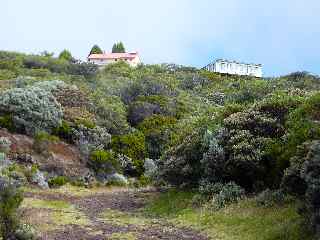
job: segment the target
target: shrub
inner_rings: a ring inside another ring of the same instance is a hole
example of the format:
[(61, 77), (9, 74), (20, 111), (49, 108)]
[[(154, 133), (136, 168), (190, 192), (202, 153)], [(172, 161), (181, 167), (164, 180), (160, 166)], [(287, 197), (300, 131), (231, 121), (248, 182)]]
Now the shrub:
[(42, 130), (50, 132), (54, 128), (60, 125), (62, 118), (63, 113), (62, 112), (61, 106), (56, 100), (51, 93), (47, 91), (37, 87), (30, 87), (28, 88), (18, 88), (10, 89), (4, 92), (0, 96), (0, 111), (7, 114), (11, 114), (13, 118), (13, 122), (15, 127), (22, 132), (25, 132), (32, 135), (38, 130)]
[(17, 215), (17, 211), (23, 199), (23, 196), (20, 190), (12, 183), (8, 180), (2, 177), (0, 180), (0, 231), (2, 239), (16, 239), (16, 232), (19, 227), (19, 221)]
[(220, 129), (215, 134), (210, 131), (207, 130), (207, 131), (204, 137), (206, 142), (207, 147), (208, 145), (208, 150), (204, 153), (202, 158), (200, 162), (201, 162), (201, 167), (203, 171), (203, 176), (202, 174), (203, 181), (204, 179), (207, 184), (215, 183), (216, 182), (223, 181), (225, 177), (225, 165), (226, 161), (225, 156), (225, 152), (223, 147), (219, 141), (219, 131), (224, 131), (224, 129)]
[(16, 239), (19, 240), (36, 240), (36, 234), (35, 230), (31, 225), (27, 224), (21, 224), (17, 230), (16, 229), (15, 235)]
[(108, 147), (111, 141), (111, 135), (105, 130), (107, 129), (97, 126), (93, 129), (85, 127), (84, 125), (79, 125), (75, 127), (77, 128), (72, 128), (72, 136), (73, 140), (72, 140), (79, 148), (84, 157), (87, 158), (91, 152), (97, 149), (103, 149)]
[(306, 155), (306, 160), (303, 164), (301, 171), (301, 176), (307, 184), (306, 194), (305, 194), (307, 206), (308, 209), (311, 214), (310, 218), (311, 220), (312, 226), (318, 237), (320, 237), (320, 177), (319, 179), (320, 173), (320, 141), (314, 141), (311, 146), (307, 156)]
[(0, 116), (0, 127), (3, 128), (4, 128), (12, 132), (16, 129), (15, 128), (13, 120), (13, 116), (11, 114), (7, 114), (3, 116)]
[(214, 195), (219, 194), (222, 189), (223, 189), (224, 185), (224, 184), (219, 182), (217, 183), (213, 183), (205, 181), (201, 181), (199, 185), (199, 193), (204, 197), (208, 199), (212, 198)]
[(0, 69), (0, 81), (3, 80), (7, 80), (14, 79), (16, 76), (15, 72), (5, 69)]
[(232, 203), (236, 203), (244, 197), (245, 192), (243, 188), (232, 182), (229, 183), (224, 185), (218, 194), (216, 194), (213, 198), (213, 206), (218, 208), (222, 208)]
[(276, 118), (272, 118), (264, 114), (264, 113), (252, 110), (247, 110), (249, 111), (238, 112), (231, 115), (224, 120), (224, 126), (229, 129), (248, 130), (253, 134), (260, 136), (269, 137), (275, 137), (282, 136), (284, 133), (281, 125), (278, 123)]
[(78, 119), (80, 120), (76, 120), (76, 124), (78, 125), (82, 125), (88, 129), (94, 129), (96, 126), (96, 124), (92, 121), (89, 119)]
[(147, 159), (149, 158), (145, 159), (144, 164), (144, 170), (145, 168), (144, 176), (145, 176), (151, 180), (153, 179), (154, 180), (158, 174), (158, 168), (155, 162), (151, 159)]
[(34, 138), (33, 148), (39, 153), (48, 153), (49, 144), (51, 143), (58, 142), (59, 140), (59, 138), (55, 136), (51, 135), (46, 132), (42, 131), (38, 132), (37, 132)]
[(271, 207), (275, 205), (280, 205), (284, 203), (286, 199), (286, 197), (283, 191), (281, 190), (273, 190), (267, 189), (262, 192), (257, 195), (259, 196), (256, 196), (255, 200), (258, 206), (262, 206)]
[(308, 215), (309, 221), (311, 224), (312, 229), (316, 232), (317, 236), (320, 236), (320, 213), (319, 215), (320, 209), (320, 182), (319, 178), (320, 170), (320, 141), (316, 140), (315, 141), (307, 142), (300, 146), (297, 151), (297, 155), (290, 159), (291, 166), (287, 169), (282, 181), (282, 188), (289, 193), (297, 195), (305, 200), (305, 211), (302, 212), (303, 215)]
[(117, 161), (113, 152), (101, 150), (95, 150), (97, 151), (93, 151), (90, 155), (90, 158), (88, 164), (90, 168), (94, 170), (97, 174), (102, 173), (100, 174), (109, 173), (115, 173), (119, 168), (119, 164)]
[(144, 171), (143, 166), (144, 160), (147, 156), (145, 142), (145, 136), (139, 131), (134, 131), (132, 133), (120, 136), (113, 136), (111, 146), (114, 152), (124, 155), (125, 155), (132, 159), (133, 163), (136, 168), (137, 174), (140, 176), (143, 172)]
[(120, 187), (126, 186), (128, 185), (128, 181), (126, 177), (120, 174), (116, 173), (113, 174), (109, 176), (108, 176), (106, 185), (109, 186), (122, 186)]
[(73, 132), (72, 128), (68, 122), (64, 120), (62, 120), (61, 125), (54, 129), (53, 129), (52, 133), (60, 138), (64, 139), (65, 140), (70, 143), (73, 143)]
[(137, 175), (137, 169), (132, 160), (132, 159), (127, 156), (122, 154), (118, 154), (118, 161), (122, 169), (123, 173), (127, 176), (133, 176)]
[(150, 117), (154, 114), (158, 114), (160, 113), (160, 109), (158, 105), (146, 102), (138, 101), (137, 101), (130, 105), (130, 107), (128, 113), (128, 122), (132, 124), (131, 125), (135, 126), (142, 122), (145, 118)]
[(48, 183), (51, 188), (54, 187), (59, 187), (65, 185), (68, 181), (68, 179), (64, 176), (59, 176), (57, 177), (56, 177), (49, 179)]
[(106, 96), (96, 93), (95, 99), (96, 108), (95, 110), (97, 118), (98, 125), (105, 127), (111, 134), (117, 135), (126, 133), (128, 131), (129, 127), (127, 120), (126, 106), (123, 103), (119, 97), (113, 96)]
[(0, 137), (0, 152), (8, 153), (10, 150), (11, 145), (12, 143), (9, 138), (5, 137)]
[(169, 183), (176, 186), (184, 187), (197, 186), (198, 183), (202, 175), (202, 173), (200, 161), (202, 158), (204, 150), (203, 145), (203, 136), (202, 131), (195, 131), (184, 139), (182, 143), (176, 146), (174, 146), (164, 153), (163, 159), (160, 162), (159, 171), (160, 177)]

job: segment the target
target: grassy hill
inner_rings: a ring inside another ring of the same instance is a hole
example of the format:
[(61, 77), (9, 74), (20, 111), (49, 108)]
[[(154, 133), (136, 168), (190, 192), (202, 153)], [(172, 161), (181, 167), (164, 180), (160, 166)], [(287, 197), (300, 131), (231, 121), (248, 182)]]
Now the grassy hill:
[[(137, 188), (149, 185), (179, 189), (170, 191), (147, 205), (143, 212), (166, 220), (175, 225), (179, 225), (201, 231), (216, 239), (301, 239), (302, 235), (319, 229), (318, 203), (320, 186), (319, 177), (320, 131), (319, 122), (320, 78), (305, 72), (298, 72), (276, 78), (257, 78), (242, 76), (222, 75), (175, 64), (141, 65), (133, 69), (122, 61), (99, 70), (95, 65), (55, 58), (48, 54), (32, 55), (1, 51), (0, 56), (0, 128), (9, 130), (1, 136), (0, 151), (12, 165), (4, 167), (3, 175), (9, 177), (19, 175), (25, 184), (37, 184), (33, 177), (40, 174), (52, 188), (68, 183), (73, 185), (90, 187), (97, 186), (124, 185)], [(25, 148), (16, 148), (14, 135), (31, 139)], [(61, 164), (59, 154), (63, 155), (68, 148), (70, 164)], [(166, 202), (171, 202), (173, 207), (166, 209)], [(86, 170), (79, 172), (79, 166)], [(72, 175), (67, 172), (78, 172)]]

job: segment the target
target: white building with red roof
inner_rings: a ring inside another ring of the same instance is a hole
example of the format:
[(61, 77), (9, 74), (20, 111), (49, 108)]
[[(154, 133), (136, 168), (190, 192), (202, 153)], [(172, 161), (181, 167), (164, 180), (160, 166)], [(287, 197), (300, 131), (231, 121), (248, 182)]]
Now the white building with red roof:
[(126, 53), (108, 53), (96, 54), (92, 54), (88, 56), (88, 62), (96, 64), (100, 66), (104, 66), (111, 63), (115, 63), (118, 61), (122, 61), (127, 62), (130, 66), (135, 67), (139, 64), (141, 63), (141, 61), (138, 52), (130, 52)]

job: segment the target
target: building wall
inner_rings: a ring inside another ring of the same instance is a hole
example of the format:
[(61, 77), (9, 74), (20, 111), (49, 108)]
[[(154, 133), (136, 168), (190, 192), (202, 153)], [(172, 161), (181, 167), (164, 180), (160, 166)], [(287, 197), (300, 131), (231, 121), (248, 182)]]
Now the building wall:
[(206, 66), (205, 69), (212, 72), (225, 73), (229, 74), (244, 75), (259, 77), (262, 77), (262, 66), (257, 64), (249, 64), (234, 62), (223, 60), (218, 60)]
[[(100, 66), (104, 66), (111, 63), (115, 63), (121, 60), (115, 59), (91, 59), (93, 60), (89, 60), (89, 62), (96, 64)], [(139, 57), (137, 57), (131, 60), (128, 60), (126, 61), (130, 66), (135, 67), (142, 62), (140, 61)]]

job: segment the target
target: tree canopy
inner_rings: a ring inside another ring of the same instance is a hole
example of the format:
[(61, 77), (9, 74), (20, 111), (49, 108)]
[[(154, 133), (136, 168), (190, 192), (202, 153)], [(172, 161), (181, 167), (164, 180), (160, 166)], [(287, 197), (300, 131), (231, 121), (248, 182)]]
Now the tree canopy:
[(102, 54), (103, 52), (99, 46), (98, 45), (94, 45), (91, 50), (89, 55), (94, 54)]
[(59, 59), (65, 60), (71, 62), (75, 59), (73, 58), (71, 52), (65, 49), (65, 50), (62, 51), (59, 55)]
[(124, 46), (122, 42), (117, 42), (119, 43), (115, 43), (112, 48), (112, 53), (125, 53), (126, 51)]

